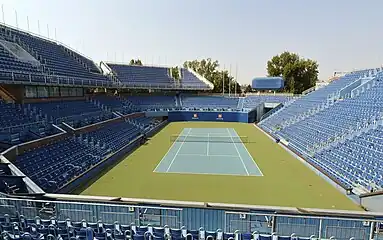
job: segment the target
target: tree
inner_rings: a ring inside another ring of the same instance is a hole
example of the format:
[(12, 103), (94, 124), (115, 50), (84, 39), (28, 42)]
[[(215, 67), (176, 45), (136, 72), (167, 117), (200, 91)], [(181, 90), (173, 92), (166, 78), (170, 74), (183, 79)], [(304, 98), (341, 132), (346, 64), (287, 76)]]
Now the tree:
[(135, 65), (142, 66), (143, 65), (141, 60), (139, 59), (131, 59), (129, 63), (129, 65)]
[(235, 92), (235, 89), (237, 89), (237, 93), (241, 93), (241, 88), (237, 81), (231, 76), (227, 70), (219, 70), (219, 62), (216, 60), (214, 61), (210, 58), (206, 59), (189, 61), (184, 62), (183, 67), (191, 69), (211, 82), (214, 86), (213, 92), (218, 93), (222, 93), (223, 91), (222, 85), (224, 85), (225, 93), (229, 93), (229, 85), (230, 87), (230, 92), (233, 93)]
[(252, 86), (250, 84), (242, 86), (243, 92), (245, 93), (252, 92)]
[(267, 62), (267, 72), (270, 77), (274, 77), (278, 76), (283, 78), (285, 81), (285, 85), (283, 91), (293, 93), (301, 93), (305, 90), (315, 86), (316, 82), (318, 79), (318, 64), (315, 60), (300, 58), (298, 54), (287, 52), (287, 51), (275, 56)]
[(172, 76), (175, 80), (180, 80), (180, 76), (181, 78), (180, 74), (179, 69), (176, 65), (176, 67), (173, 67), (169, 70), (171, 70)]

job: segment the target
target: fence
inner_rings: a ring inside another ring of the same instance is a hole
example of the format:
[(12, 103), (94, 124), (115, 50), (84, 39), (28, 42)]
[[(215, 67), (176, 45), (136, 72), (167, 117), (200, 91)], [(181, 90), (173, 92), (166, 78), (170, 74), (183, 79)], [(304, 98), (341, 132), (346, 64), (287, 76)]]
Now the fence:
[[(44, 219), (56, 218), (58, 220), (63, 220), (96, 222), (99, 220), (106, 223), (132, 224), (137, 225), (166, 226), (179, 229), (183, 227), (190, 229), (198, 229), (202, 227), (206, 230), (213, 231), (220, 229), (226, 232), (233, 232), (238, 231), (242, 233), (251, 232), (257, 232), (263, 234), (270, 234), (275, 233), (282, 236), (288, 236), (292, 234), (302, 237), (314, 236), (320, 239), (328, 239), (332, 238), (339, 239), (383, 239), (383, 235), (379, 234), (382, 229), (383, 214), (374, 214), (363, 212), (347, 212), (319, 210), (299, 209), (303, 214), (293, 208), (276, 208), (255, 206), (249, 210), (250, 206), (246, 206), (249, 212), (239, 212), (231, 211), (234, 205), (227, 206), (223, 204), (205, 203), (194, 203), (162, 201), (162, 204), (155, 204), (155, 200), (136, 199), (127, 199), (128, 203), (124, 203), (116, 199), (117, 203), (97, 202), (93, 198), (82, 196), (74, 199), (83, 199), (83, 201), (69, 201), (57, 200), (53, 201), (45, 200), (19, 199), (0, 197), (0, 213), (12, 216), (19, 215), (32, 219), (37, 216)], [(66, 199), (61, 195), (49, 194), (49, 197), (56, 196)], [(109, 200), (113, 198), (101, 197), (97, 201), (101, 199)], [(175, 203), (177, 207), (168, 207)]]

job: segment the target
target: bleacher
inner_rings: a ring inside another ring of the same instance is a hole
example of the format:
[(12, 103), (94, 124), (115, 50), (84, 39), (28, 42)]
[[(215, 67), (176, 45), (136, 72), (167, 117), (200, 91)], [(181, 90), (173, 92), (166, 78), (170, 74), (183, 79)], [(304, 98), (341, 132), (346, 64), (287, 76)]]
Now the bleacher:
[(42, 65), (34, 66), (13, 56), (4, 48), (0, 46), (0, 58), (3, 62), (0, 73), (1, 75), (1, 80), (15, 81), (38, 82), (44, 83), (47, 82), (64, 83), (78, 85), (101, 85), (105, 82), (110, 82), (107, 77), (102, 74), (92, 61), (81, 55), (72, 51), (67, 48), (52, 41), (43, 39), (34, 35), (4, 26), (0, 24), (0, 40), (6, 41), (14, 44), (28, 52), (37, 61)]
[(181, 95), (181, 99), (180, 99), (183, 108), (201, 110), (199, 109), (203, 109), (228, 110), (236, 110), (238, 105), (238, 100), (240, 100), (236, 97), (232, 97), (210, 96), (201, 96), (185, 95)]
[(136, 106), (142, 110), (151, 111), (165, 111), (173, 109), (177, 107), (177, 105), (176, 96), (164, 96), (150, 95), (144, 96), (146, 95), (139, 96), (135, 95), (137, 96), (126, 96), (126, 99), (130, 101), (132, 104)]
[(122, 114), (128, 114), (134, 112), (139, 111), (138, 107), (137, 107), (128, 100), (122, 97), (114, 96), (100, 95), (96, 95), (92, 97), (91, 96), (91, 101), (97, 105), (98, 106), (104, 109), (109, 109), (114, 112), (118, 112)]
[[(21, 79), (24, 80), (29, 81), (29, 75), (34, 76), (36, 76), (36, 78), (40, 77), (41, 82), (42, 81), (44, 80), (42, 76), (42, 69), (38, 66), (33, 65), (32, 63), (20, 61), (10, 54), (8, 50), (7, 50), (2, 46), (0, 44), (0, 79), (3, 80), (8, 80), (10, 81), (14, 79), (17, 80)], [(14, 73), (12, 77), (12, 72)]]
[(183, 88), (188, 89), (186, 88), (201, 89), (207, 89), (211, 87), (206, 83), (201, 80), (191, 72), (187, 69), (183, 68), (181, 68), (180, 73), (181, 77), (180, 81), (179, 81), (182, 87)]
[(138, 127), (143, 133), (147, 133), (148, 132), (162, 122), (159, 120), (148, 117), (146, 117), (142, 116), (144, 117), (140, 117), (129, 119), (128, 120), (128, 121)]
[(361, 186), (369, 191), (373, 188), (378, 188), (383, 189), (383, 143), (382, 139), (383, 133), (383, 126), (377, 126), (377, 128), (369, 131), (353, 138), (353, 139), (340, 143), (330, 148), (322, 150), (308, 159), (314, 164), (321, 167), (324, 171), (333, 176), (349, 188)]
[[(91, 168), (118, 150), (126, 146), (133, 140), (142, 134), (145, 130), (127, 121), (120, 121), (111, 123), (98, 128), (90, 132), (84, 133), (38, 147), (30, 149), (24, 153), (20, 154), (13, 163), (25, 174), (44, 190), (48, 192), (55, 192), (60, 189), (71, 181)], [(160, 122), (152, 122), (145, 127), (154, 127)]]
[(119, 81), (128, 86), (155, 87), (173, 88), (175, 81), (169, 74), (169, 68), (161, 67), (136, 66), (132, 65), (118, 64), (108, 63), (107, 64), (112, 70), (119, 80)]
[[(263, 121), (259, 125), (276, 137), (288, 141), (289, 147), (304, 155), (309, 162), (323, 170), (327, 174), (347, 188), (361, 188), (367, 191), (383, 189), (383, 166), (381, 160), (382, 156), (382, 115), (381, 111), (383, 103), (383, 75), (374, 71), (372, 75), (370, 69), (346, 75), (328, 86), (302, 97)], [(369, 74), (364, 87), (353, 94), (340, 95), (340, 90), (352, 82)], [(303, 114), (297, 119), (298, 114)]]
[(56, 124), (60, 124), (63, 122), (70, 125), (75, 128), (81, 127), (106, 120), (116, 117), (111, 111), (104, 110), (92, 102), (84, 100), (78, 100), (74, 101), (63, 101), (45, 102), (33, 103), (29, 104), (29, 106), (33, 112), (42, 118), (46, 121), (50, 123)]
[(279, 95), (250, 95), (243, 99), (243, 104), (242, 108), (251, 108), (249, 109), (255, 108), (260, 104), (265, 102), (268, 103), (284, 103), (290, 101), (295, 98), (289, 96)]
[(8, 148), (13, 145), (33, 140), (51, 135), (60, 131), (53, 127), (44, 120), (24, 106), (17, 104), (7, 104), (0, 100), (0, 142), (3, 146), (2, 149)]
[(368, 74), (371, 70), (363, 70), (348, 74), (335, 81), (331, 82), (330, 84), (311, 93), (295, 100), (294, 103), (287, 106), (281, 111), (271, 116), (261, 123), (261, 126), (269, 130), (270, 131), (276, 128), (290, 120), (294, 119), (303, 114), (321, 105), (327, 103), (329, 97), (330, 97), (342, 88), (346, 86), (356, 80)]

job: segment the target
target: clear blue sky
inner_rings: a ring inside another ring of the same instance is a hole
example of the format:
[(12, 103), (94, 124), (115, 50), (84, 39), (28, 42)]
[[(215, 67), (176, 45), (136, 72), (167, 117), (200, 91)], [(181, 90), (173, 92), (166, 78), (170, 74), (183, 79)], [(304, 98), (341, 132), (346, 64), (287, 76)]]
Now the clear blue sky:
[(235, 65), (238, 64), (238, 78), (241, 83), (249, 83), (253, 77), (266, 75), (266, 62), (273, 56), (286, 50), (295, 52), (306, 58), (311, 58), (319, 62), (321, 79), (327, 79), (335, 70), (348, 71), (356, 68), (379, 67), (383, 61), (382, 0), (268, 0), (260, 1), (254, 0), (110, 0), (6, 0), (0, 2), (4, 5), (5, 23), (16, 26), (15, 9), (17, 13), (19, 28), (27, 29), (27, 15), (29, 18), (30, 30), (37, 33), (39, 19), (41, 35), (47, 36), (47, 23), (49, 27), (50, 37), (54, 38), (56, 28), (57, 40), (74, 48), (95, 60), (125, 61), (139, 57), (149, 64), (174, 65), (190, 60), (210, 57), (217, 60), (228, 68), (231, 63), (233, 75), (235, 75)]

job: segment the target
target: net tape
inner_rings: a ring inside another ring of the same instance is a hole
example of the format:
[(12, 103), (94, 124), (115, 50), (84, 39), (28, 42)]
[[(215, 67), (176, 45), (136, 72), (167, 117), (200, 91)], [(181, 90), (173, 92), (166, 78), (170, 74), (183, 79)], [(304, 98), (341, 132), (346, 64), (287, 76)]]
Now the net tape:
[(248, 137), (246, 136), (208, 136), (188, 135), (172, 135), (170, 139), (173, 142), (208, 142), (227, 143), (247, 143), (248, 141)]

